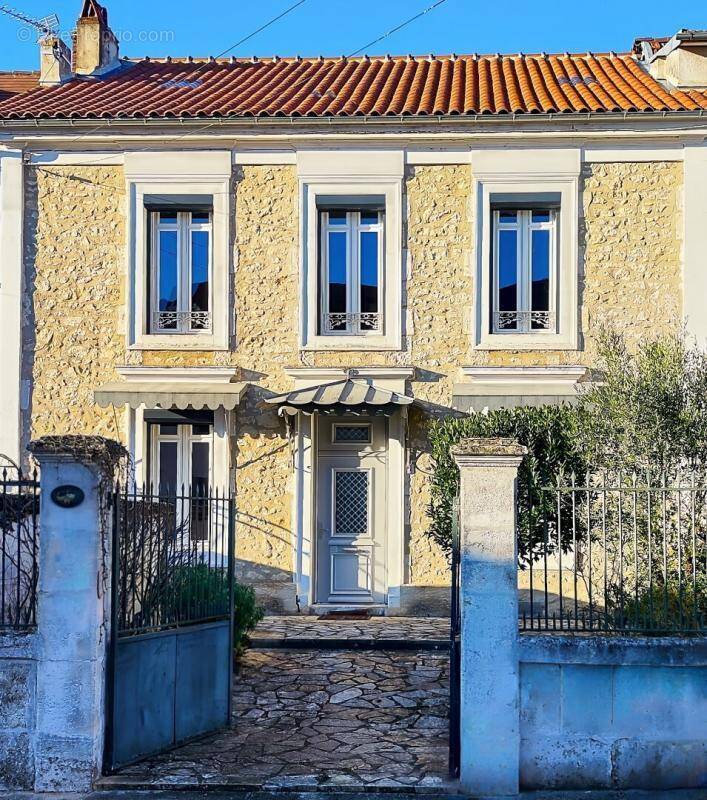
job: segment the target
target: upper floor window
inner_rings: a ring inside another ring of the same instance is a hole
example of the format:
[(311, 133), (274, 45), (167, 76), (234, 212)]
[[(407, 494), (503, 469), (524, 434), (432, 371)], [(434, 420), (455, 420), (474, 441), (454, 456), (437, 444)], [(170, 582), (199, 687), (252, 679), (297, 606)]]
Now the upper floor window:
[(364, 208), (334, 208), (319, 211), (321, 236), (320, 249), (320, 281), (319, 292), (320, 312), (319, 335), (356, 335), (383, 334), (384, 322), (382, 295), (384, 268), (384, 214), (383, 210)]
[(557, 211), (553, 208), (511, 208), (493, 209), (493, 268), (491, 330), (492, 334), (521, 333), (555, 333), (557, 329), (555, 301), (557, 273)]
[(212, 214), (210, 210), (194, 208), (190, 210), (176, 210), (168, 209), (151, 211), (152, 239), (150, 271), (151, 275), (150, 332), (154, 334), (181, 334), (210, 333), (212, 328)]

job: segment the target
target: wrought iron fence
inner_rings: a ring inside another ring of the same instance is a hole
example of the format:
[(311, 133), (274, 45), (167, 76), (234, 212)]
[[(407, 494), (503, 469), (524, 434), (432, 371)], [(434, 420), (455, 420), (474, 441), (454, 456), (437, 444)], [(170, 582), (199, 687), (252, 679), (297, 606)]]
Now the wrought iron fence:
[(113, 496), (113, 557), (114, 625), (119, 637), (227, 618), (233, 603), (233, 499), (217, 490), (211, 493), (202, 487), (187, 487), (178, 492), (154, 491), (152, 487), (118, 487)]
[(582, 476), (560, 476), (554, 486), (522, 487), (518, 508), (520, 619), (521, 630), (588, 631), (639, 633), (707, 633), (707, 482), (704, 475), (625, 474), (616, 472)]
[(0, 629), (24, 630), (33, 628), (36, 624), (39, 540), (39, 485), (36, 473), (27, 478), (17, 467), (4, 467), (0, 473)]

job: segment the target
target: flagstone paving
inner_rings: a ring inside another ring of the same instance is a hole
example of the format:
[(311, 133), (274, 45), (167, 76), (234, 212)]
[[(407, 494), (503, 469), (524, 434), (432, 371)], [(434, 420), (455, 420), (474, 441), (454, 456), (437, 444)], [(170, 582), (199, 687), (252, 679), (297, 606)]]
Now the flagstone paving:
[(300, 615), (296, 616), (269, 616), (260, 622), (255, 631), (249, 637), (256, 647), (262, 640), (291, 642), (301, 639), (315, 640), (320, 639), (349, 640), (363, 639), (377, 641), (383, 640), (416, 642), (433, 640), (446, 642), (449, 638), (450, 618), (424, 618), (375, 616), (359, 620), (350, 620), (322, 619), (315, 616)]
[(234, 681), (234, 711), (232, 728), (121, 771), (110, 783), (131, 786), (207, 785), (297, 789), (351, 787), (409, 787), (418, 790), (445, 786), (447, 777), (449, 675), (447, 653), (430, 651), (279, 649), (250, 650), (244, 654)]

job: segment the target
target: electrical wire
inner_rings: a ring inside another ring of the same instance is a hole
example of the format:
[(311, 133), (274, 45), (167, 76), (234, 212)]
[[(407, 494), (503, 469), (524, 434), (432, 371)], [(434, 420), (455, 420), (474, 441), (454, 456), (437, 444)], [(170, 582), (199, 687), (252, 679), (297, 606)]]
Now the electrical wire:
[(286, 9), (281, 13), (264, 24), (241, 39), (233, 45), (217, 55), (215, 58), (220, 58), (227, 54), (272, 25), (287, 15), (306, 2), (306, 0), (298, 0), (298, 1)]
[(393, 28), (376, 39), (366, 44), (354, 51), (350, 53), (348, 57), (352, 57), (357, 55), (366, 50), (370, 47), (384, 40), (394, 33), (395, 33), (443, 4), (447, 0), (438, 0), (427, 8)]

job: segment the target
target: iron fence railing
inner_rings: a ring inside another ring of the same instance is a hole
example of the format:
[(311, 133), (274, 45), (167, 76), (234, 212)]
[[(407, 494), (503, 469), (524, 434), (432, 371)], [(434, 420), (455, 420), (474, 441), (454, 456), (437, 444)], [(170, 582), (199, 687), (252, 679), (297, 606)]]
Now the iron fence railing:
[(524, 487), (518, 507), (520, 630), (588, 631), (660, 634), (678, 633), (707, 634), (707, 482), (704, 475), (625, 474), (616, 472), (585, 475), (581, 480), (573, 476), (560, 476), (554, 486)]
[(36, 473), (27, 478), (17, 467), (2, 468), (0, 475), (0, 630), (25, 630), (34, 628), (36, 624), (39, 542), (39, 485)]
[(184, 487), (178, 491), (157, 491), (150, 487), (118, 487), (113, 496), (113, 566), (114, 624), (119, 637), (227, 618), (233, 602), (233, 559), (234, 504), (230, 495), (200, 487)]

